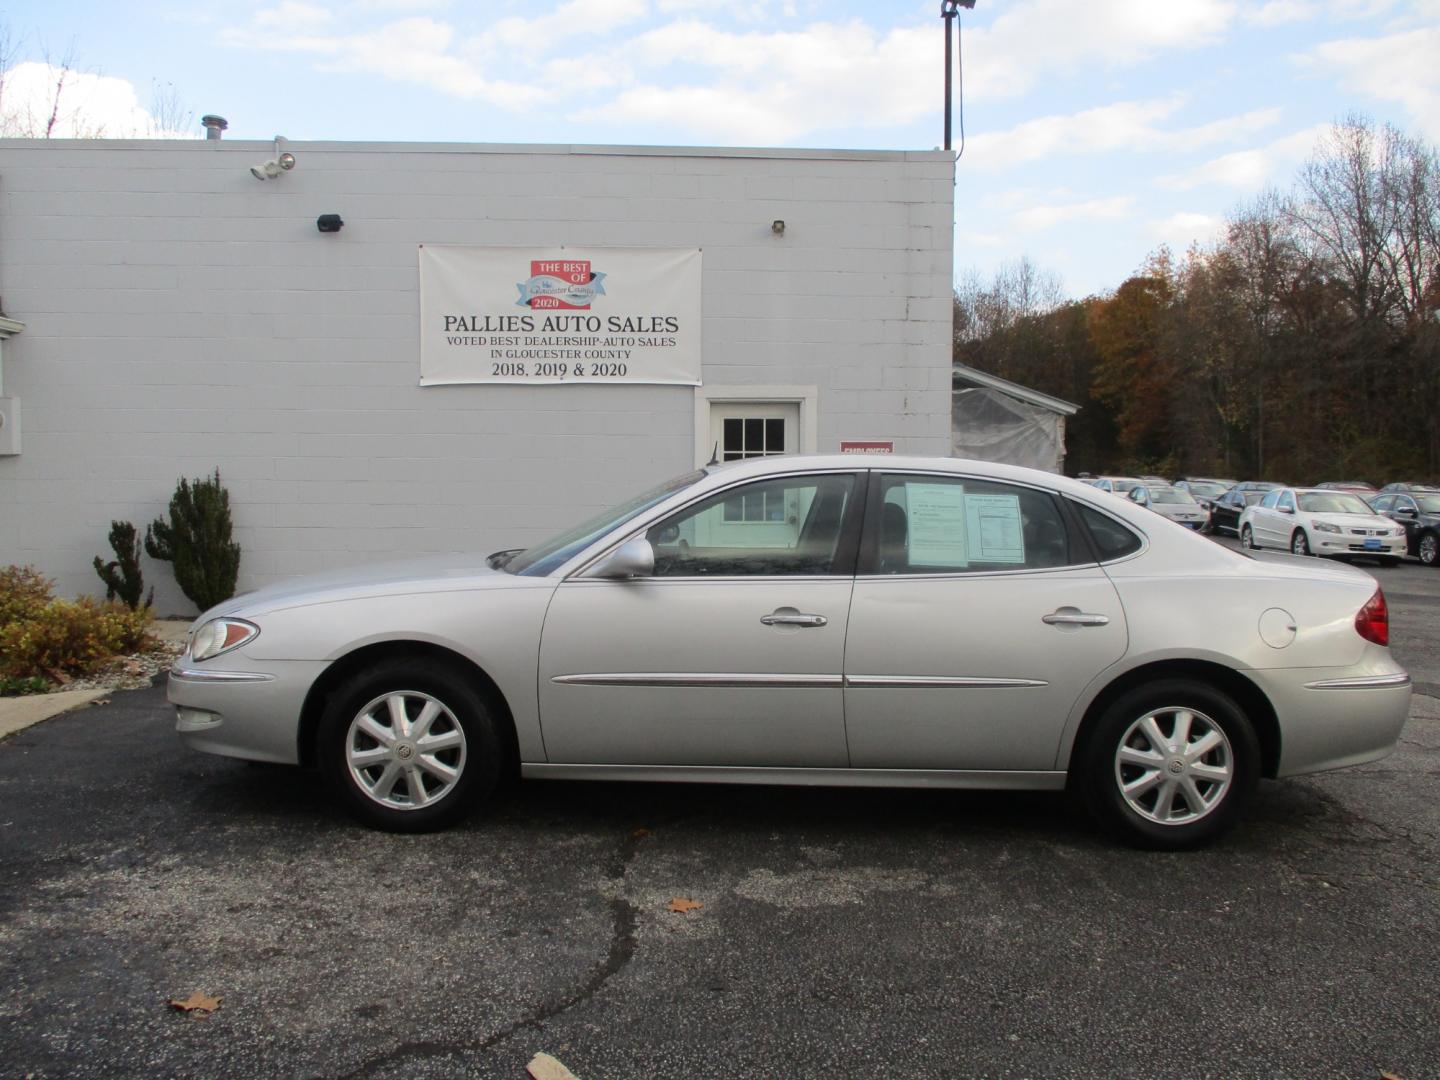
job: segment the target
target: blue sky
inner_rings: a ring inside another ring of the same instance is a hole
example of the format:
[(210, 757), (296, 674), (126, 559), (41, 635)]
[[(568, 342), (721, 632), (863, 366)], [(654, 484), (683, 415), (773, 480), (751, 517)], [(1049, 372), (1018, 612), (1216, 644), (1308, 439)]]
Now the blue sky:
[[(637, 144), (929, 149), (942, 142), (942, 28), (938, 1), (882, 3), (851, 0), (313, 0), (171, 0), (0, 2), (0, 25), (9, 29), (12, 54), (4, 101), (7, 110), (47, 79), (43, 63), (70, 54), (84, 77), (73, 85), (73, 122), (114, 135), (154, 133), (156, 89), (172, 88), (194, 134), (205, 111), (228, 117), (230, 138)], [(1216, 235), (1227, 213), (1269, 184), (1285, 188), (1325, 125), (1355, 111), (1440, 144), (1440, 0), (982, 0), (962, 15), (966, 148), (956, 170), (956, 271), (988, 273), (1023, 254), (1057, 275), (1076, 297), (1114, 288), (1163, 241), (1178, 250)]]

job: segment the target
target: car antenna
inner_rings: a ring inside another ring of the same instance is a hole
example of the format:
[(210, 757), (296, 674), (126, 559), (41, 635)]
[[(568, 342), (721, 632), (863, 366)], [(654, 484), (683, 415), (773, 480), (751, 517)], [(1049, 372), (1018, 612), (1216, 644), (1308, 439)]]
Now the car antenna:
[(706, 467), (715, 466), (719, 464), (718, 455), (718, 440), (715, 444), (711, 459), (706, 463)]

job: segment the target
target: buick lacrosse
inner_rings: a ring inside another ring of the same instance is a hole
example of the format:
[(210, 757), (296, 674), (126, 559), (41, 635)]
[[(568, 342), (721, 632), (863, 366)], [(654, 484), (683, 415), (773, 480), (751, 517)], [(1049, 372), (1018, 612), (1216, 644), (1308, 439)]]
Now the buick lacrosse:
[(201, 615), (168, 681), (181, 740), (200, 752), (319, 767), (354, 814), (373, 826), (406, 832), (439, 828), (488, 798), (505, 774), (554, 779), (1074, 790), (1102, 824), (1132, 844), (1173, 849), (1205, 844), (1233, 825), (1260, 777), (1282, 777), (1369, 762), (1392, 752), (1409, 709), (1410, 679), (1389, 654), (1386, 600), (1370, 576), (1348, 567), (1296, 560), (1256, 561), (1096, 488), (1044, 472), (967, 460), (841, 455), (759, 458), (706, 468), (666, 483), (533, 548), (377, 567), (287, 582), (234, 598)]

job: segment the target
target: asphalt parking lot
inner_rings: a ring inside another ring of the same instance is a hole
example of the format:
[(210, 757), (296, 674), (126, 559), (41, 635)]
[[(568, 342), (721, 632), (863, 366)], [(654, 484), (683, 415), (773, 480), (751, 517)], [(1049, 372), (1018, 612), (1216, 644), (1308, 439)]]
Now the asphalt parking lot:
[[(441, 835), (403, 837), (367, 832), (340, 816), (313, 775), (192, 755), (177, 745), (161, 687), (115, 694), (107, 704), (60, 716), (0, 744), (0, 1076), (520, 1077), (535, 1052), (553, 1053), (579, 1077), (1359, 1077), (1440, 1075), (1435, 973), (1440, 970), (1440, 799), (1440, 619), (1440, 574), (1414, 564), (1372, 571), (1388, 591), (1395, 653), (1415, 676), (1419, 693), (1398, 754), (1370, 767), (1263, 785), (1244, 825), (1214, 849), (1183, 855), (1136, 853), (1101, 837), (1063, 796), (557, 783), (519, 784), (493, 814)], [(222, 1000), (205, 1019), (165, 1005), (198, 990)], [(702, 906), (671, 912), (677, 897)]]

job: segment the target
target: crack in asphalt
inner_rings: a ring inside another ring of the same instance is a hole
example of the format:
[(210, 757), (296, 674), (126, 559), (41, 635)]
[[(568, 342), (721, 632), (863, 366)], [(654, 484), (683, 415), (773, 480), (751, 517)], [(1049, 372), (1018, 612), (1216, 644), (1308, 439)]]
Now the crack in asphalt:
[[(338, 1075), (337, 1080), (351, 1080), (374, 1075), (380, 1070), (406, 1060), (447, 1056), (465, 1052), (482, 1052), (504, 1042), (522, 1030), (541, 1030), (546, 1022), (588, 1001), (631, 961), (635, 953), (638, 914), (633, 904), (624, 896), (622, 886), (608, 902), (612, 931), (606, 958), (576, 990), (542, 1002), (532, 1012), (480, 1040), (431, 1041), (419, 1040), (403, 1043), (363, 1063), (351, 1071)], [(647, 833), (632, 831), (618, 847), (607, 866), (608, 879), (623, 884), (628, 869)]]

